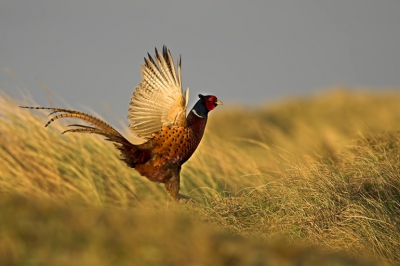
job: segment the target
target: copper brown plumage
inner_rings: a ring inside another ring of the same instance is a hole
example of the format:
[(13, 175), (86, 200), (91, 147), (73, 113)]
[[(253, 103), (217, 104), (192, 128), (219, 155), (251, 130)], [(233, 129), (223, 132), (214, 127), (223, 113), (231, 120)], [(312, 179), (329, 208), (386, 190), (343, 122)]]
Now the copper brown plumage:
[(76, 118), (88, 122), (91, 126), (76, 124), (69, 125), (70, 129), (65, 130), (63, 134), (68, 132), (100, 134), (108, 140), (114, 143), (115, 147), (121, 152), (121, 159), (130, 167), (135, 169), (143, 176), (154, 182), (165, 183), (166, 189), (175, 200), (189, 197), (179, 194), (181, 166), (190, 158), (198, 146), (204, 133), (209, 111), (213, 110), (218, 104), (223, 104), (215, 96), (211, 95), (204, 96), (199, 93), (199, 99), (186, 117), (189, 89), (183, 94), (181, 79), (181, 60), (179, 59), (176, 70), (170, 51), (164, 46), (161, 55), (156, 48), (154, 60), (149, 54), (141, 68), (142, 80), (134, 90), (129, 109), (128, 120), (131, 122), (129, 126), (137, 141), (131, 143), (109, 124), (88, 114), (70, 109), (46, 107), (21, 107), (35, 109), (47, 109), (52, 111), (50, 115), (56, 114), (48, 122), (45, 126), (60, 118)]

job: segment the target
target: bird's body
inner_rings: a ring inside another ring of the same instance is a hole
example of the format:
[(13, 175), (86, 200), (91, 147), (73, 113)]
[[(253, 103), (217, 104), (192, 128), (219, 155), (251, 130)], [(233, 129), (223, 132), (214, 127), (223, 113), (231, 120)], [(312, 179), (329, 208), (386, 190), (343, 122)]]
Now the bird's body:
[(49, 121), (46, 126), (55, 120), (61, 118), (76, 118), (87, 121), (93, 126), (77, 125), (69, 125), (76, 127), (62, 132), (92, 133), (102, 135), (114, 143), (115, 147), (120, 150), (122, 159), (128, 166), (135, 169), (143, 176), (154, 182), (164, 183), (169, 194), (176, 200), (186, 196), (179, 194), (180, 175), (181, 167), (192, 155), (198, 146), (204, 133), (209, 111), (213, 110), (218, 104), (222, 104), (215, 96), (211, 95), (206, 96), (200, 95), (198, 101), (186, 117), (186, 112), (188, 97), (188, 89), (185, 98), (182, 92), (180, 70), (180, 60), (178, 64), (178, 72), (177, 74), (169, 51), (164, 46), (162, 55), (156, 51), (155, 62), (150, 55), (145, 60), (146, 64), (142, 68), (142, 81), (132, 95), (128, 118), (131, 122), (130, 128), (134, 135), (140, 139), (139, 143), (134, 144), (130, 142), (111, 126), (99, 119), (87, 114), (74, 110), (58, 108), (38, 107), (27, 107), (35, 109), (47, 109), (52, 110), (52, 114), (61, 112)]

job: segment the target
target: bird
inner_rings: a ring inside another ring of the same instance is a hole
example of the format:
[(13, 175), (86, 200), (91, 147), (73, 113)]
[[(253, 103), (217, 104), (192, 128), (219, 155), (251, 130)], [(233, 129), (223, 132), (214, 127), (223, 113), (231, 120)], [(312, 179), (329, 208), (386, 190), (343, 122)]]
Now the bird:
[(166, 190), (173, 199), (178, 202), (182, 199), (190, 200), (192, 198), (179, 193), (180, 187), (180, 175), (182, 166), (194, 153), (202, 139), (208, 119), (208, 114), (218, 106), (223, 104), (216, 96), (198, 94), (199, 98), (191, 110), (187, 113), (189, 94), (189, 87), (183, 95), (181, 72), (181, 55), (177, 61), (176, 67), (169, 49), (164, 45), (161, 53), (156, 48), (154, 58), (148, 53), (144, 59), (145, 63), (141, 65), (141, 73), (142, 79), (138, 86), (133, 91), (128, 111), (129, 129), (136, 139), (134, 143), (129, 141), (114, 128), (100, 119), (86, 113), (70, 109), (51, 107), (41, 107), (19, 106), (22, 108), (50, 110), (53, 117), (45, 124), (45, 128), (56, 120), (63, 118), (75, 118), (86, 122), (86, 124), (72, 124), (67, 126), (70, 128), (61, 133), (88, 133), (101, 135), (107, 140), (112, 142), (120, 152), (121, 160), (125, 162), (128, 167), (133, 168), (141, 175), (154, 182), (164, 184)]

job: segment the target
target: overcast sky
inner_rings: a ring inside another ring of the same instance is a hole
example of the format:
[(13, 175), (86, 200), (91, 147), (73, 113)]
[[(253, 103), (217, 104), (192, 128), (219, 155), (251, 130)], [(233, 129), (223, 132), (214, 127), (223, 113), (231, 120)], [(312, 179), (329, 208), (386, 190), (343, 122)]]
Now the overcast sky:
[(365, 86), (379, 88), (400, 87), (400, 1), (339, 0), (331, 1), (281, 1), (123, 1), (73, 0), (63, 1), (37, 0), (33, 1), (0, 0), (0, 89), (9, 93), (21, 89), (32, 94), (38, 104), (45, 106), (50, 98), (43, 88), (43, 84), (51, 91), (56, 99), (61, 99), (70, 106), (86, 111), (84, 105), (102, 114), (109, 112), (104, 106), (106, 102), (122, 119), (126, 117), (132, 91), (141, 79), (139, 67), (148, 51), (153, 55), (155, 46), (161, 49), (164, 44), (170, 49), (174, 58), (182, 54), (182, 68), (183, 86), (191, 89), (190, 107), (199, 94), (213, 94), (226, 103), (239, 102), (245, 104), (261, 103), (294, 95), (307, 95), (337, 84), (355, 87)]

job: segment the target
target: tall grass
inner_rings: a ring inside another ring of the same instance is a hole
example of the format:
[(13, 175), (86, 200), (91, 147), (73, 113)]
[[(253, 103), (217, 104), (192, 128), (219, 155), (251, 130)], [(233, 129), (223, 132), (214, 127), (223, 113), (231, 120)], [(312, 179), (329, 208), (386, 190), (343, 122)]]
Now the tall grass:
[[(398, 133), (400, 117), (400, 94), (349, 93), (344, 91), (339, 91), (302, 99), (295, 99), (260, 108), (229, 107), (212, 112), (205, 138), (192, 158), (182, 168), (182, 193), (191, 195), (197, 202), (176, 206), (169, 198), (162, 185), (152, 183), (125, 166), (111, 144), (93, 135), (68, 134), (60, 135), (66, 124), (55, 122), (45, 129), (46, 113), (21, 109), (17, 105), (26, 105), (4, 95), (0, 98), (0, 189), (1, 199), (0, 230), (6, 237), (0, 239), (0, 254), (11, 263), (24, 264), (48, 261), (59, 264), (68, 264), (68, 254), (72, 254), (81, 260), (81, 264), (95, 263), (99, 265), (118, 264), (177, 264), (208, 265), (212, 264), (243, 265), (306, 263), (349, 265), (357, 264), (349, 258), (363, 256), (369, 260), (356, 263), (375, 263), (374, 258), (383, 263), (400, 264), (400, 234), (400, 137)], [(288, 243), (305, 245), (287, 248)], [(320, 252), (307, 248), (319, 246)]]

